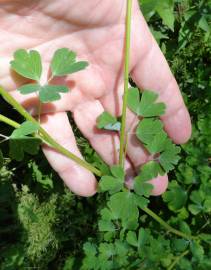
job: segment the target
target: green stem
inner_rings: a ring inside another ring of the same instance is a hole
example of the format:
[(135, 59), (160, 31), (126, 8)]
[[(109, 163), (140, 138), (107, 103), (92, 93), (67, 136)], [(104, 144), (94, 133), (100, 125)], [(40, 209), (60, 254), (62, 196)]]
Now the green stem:
[(123, 97), (122, 116), (121, 126), (120, 137), (120, 148), (119, 159), (119, 163), (123, 168), (124, 166), (125, 155), (124, 153), (126, 152), (125, 147), (126, 142), (125, 140), (126, 122), (127, 102), (128, 96), (129, 74), (130, 54), (130, 49), (131, 31), (131, 27), (132, 7), (132, 0), (127, 0), (127, 9), (126, 28), (126, 34), (125, 53), (125, 58), (124, 77), (124, 93)]
[(6, 123), (6, 124), (11, 126), (15, 128), (19, 128), (20, 126), (20, 124), (14, 121), (9, 118), (5, 117), (4, 115), (0, 114), (0, 122), (2, 122)]
[(187, 250), (182, 253), (182, 254), (175, 258), (175, 259), (171, 265), (169, 266), (167, 270), (172, 270), (181, 259), (189, 253), (189, 250)]
[[(39, 127), (39, 133), (46, 142), (50, 144), (50, 146), (62, 154), (74, 161), (79, 165), (83, 167), (98, 176), (102, 176), (102, 175), (101, 171), (82, 159), (81, 159), (63, 147), (58, 143), (41, 127)], [(8, 103), (16, 109), (25, 119), (34, 123), (38, 124), (38, 123), (22, 106), (5, 90), (1, 87), (0, 88), (0, 95), (2, 95)], [(9, 120), (11, 119), (6, 119), (6, 121), (4, 117), (3, 118), (6, 122), (7, 120), (7, 124), (13, 124), (16, 122)]]
[(160, 224), (168, 231), (171, 233), (175, 234), (176, 235), (185, 239), (192, 240), (198, 239), (199, 238), (194, 236), (188, 235), (182, 232), (177, 230), (172, 227), (156, 214), (151, 210), (148, 208), (143, 208), (141, 209), (145, 212)]

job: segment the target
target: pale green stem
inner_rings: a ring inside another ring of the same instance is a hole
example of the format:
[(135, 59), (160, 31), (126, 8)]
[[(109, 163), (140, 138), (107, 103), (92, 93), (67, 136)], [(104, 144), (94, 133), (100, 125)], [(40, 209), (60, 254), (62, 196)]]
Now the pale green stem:
[(125, 58), (124, 77), (124, 93), (123, 97), (122, 116), (121, 124), (120, 139), (120, 147), (119, 160), (119, 164), (123, 167), (124, 167), (125, 155), (126, 149), (125, 151), (126, 145), (126, 138), (125, 140), (126, 134), (125, 135), (126, 127), (126, 122), (127, 102), (128, 97), (129, 79), (129, 75), (130, 55), (130, 49), (131, 31), (131, 27), (132, 7), (132, 0), (127, 0), (127, 6), (126, 25), (126, 34), (125, 39), (126, 37), (125, 46)]
[(175, 258), (175, 259), (171, 265), (169, 266), (167, 270), (171, 270), (175, 267), (177, 263), (179, 263), (180, 260), (189, 253), (189, 250), (187, 250), (182, 253), (182, 254)]
[[(102, 176), (102, 175), (101, 171), (82, 159), (81, 159), (66, 149), (58, 143), (41, 127), (39, 127), (39, 134), (42, 138), (45, 141), (53, 148), (55, 149), (62, 154), (74, 161), (79, 165), (83, 167), (98, 176)], [(38, 123), (21, 105), (5, 90), (1, 87), (0, 88), (0, 93), (8, 103), (16, 109), (25, 119), (34, 123), (38, 124)], [(14, 121), (6, 119), (7, 123), (7, 124), (11, 124), (11, 125), (15, 123)], [(2, 118), (2, 119), (6, 120), (3, 118)]]
[(141, 209), (145, 212), (155, 220), (161, 225), (169, 232), (174, 234), (185, 239), (190, 240), (194, 240), (199, 238), (195, 236), (188, 235), (180, 231), (175, 229), (172, 227), (167, 223), (151, 210), (148, 208), (143, 208)]
[(0, 115), (0, 122), (2, 122), (6, 123), (6, 124), (11, 126), (15, 128), (19, 128), (20, 126), (20, 124), (8, 118), (1, 114)]

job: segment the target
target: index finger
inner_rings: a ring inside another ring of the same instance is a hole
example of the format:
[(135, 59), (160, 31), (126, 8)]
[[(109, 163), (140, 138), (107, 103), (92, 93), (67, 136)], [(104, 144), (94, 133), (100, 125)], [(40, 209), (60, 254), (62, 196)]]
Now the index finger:
[(159, 100), (163, 102), (167, 105), (167, 109), (165, 115), (161, 117), (164, 123), (165, 129), (169, 135), (174, 141), (176, 143), (184, 143), (191, 137), (191, 122), (189, 114), (184, 102), (178, 85), (161, 50), (153, 37), (149, 29), (141, 12), (139, 12), (133, 17), (132, 28), (132, 53), (131, 51), (132, 65), (131, 76), (139, 88), (151, 90), (157, 92), (159, 95)]

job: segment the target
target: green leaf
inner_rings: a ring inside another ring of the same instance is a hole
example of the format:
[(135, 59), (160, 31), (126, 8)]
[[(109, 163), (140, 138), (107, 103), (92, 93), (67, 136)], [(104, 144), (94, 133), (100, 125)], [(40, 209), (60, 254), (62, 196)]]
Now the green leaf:
[(181, 252), (185, 251), (189, 244), (189, 241), (184, 239), (173, 239), (172, 241), (173, 247), (177, 252)]
[(169, 27), (173, 32), (174, 30), (174, 23), (175, 19), (174, 12), (174, 2), (171, 0), (161, 0), (157, 2), (156, 9), (157, 12), (162, 19), (164, 24)]
[(53, 77), (58, 76), (63, 76), (77, 72), (84, 69), (88, 66), (88, 62), (83, 61), (77, 62), (76, 61), (76, 53), (72, 51), (71, 51), (67, 48), (61, 48), (56, 51), (51, 62), (51, 69), (52, 75)]
[(69, 91), (68, 87), (63, 85), (46, 85), (42, 87), (41, 88), (39, 94), (40, 101), (43, 103), (47, 103), (59, 100), (61, 99), (61, 97), (60, 93), (68, 93)]
[(32, 80), (39, 81), (42, 73), (42, 67), (41, 58), (39, 52), (32, 50), (28, 52), (26, 50), (22, 49), (18, 50), (14, 53), (14, 60), (11, 61), (11, 68), (15, 71), (20, 75), (24, 77)]
[(4, 162), (3, 154), (1, 150), (0, 151), (0, 170), (3, 166)]
[(99, 183), (100, 191), (103, 192), (109, 191), (112, 194), (121, 190), (124, 186), (124, 172), (122, 168), (123, 167), (117, 166), (113, 166), (111, 169), (112, 176), (103, 176), (100, 181)]
[(173, 169), (174, 169), (174, 167), (178, 162), (180, 158), (178, 154), (180, 153), (181, 149), (181, 148), (173, 144), (171, 140), (167, 139), (166, 143), (165, 141), (165, 146), (164, 150), (161, 154), (159, 158), (160, 163), (163, 168), (166, 172), (168, 172)]
[(160, 166), (157, 162), (151, 161), (142, 166), (140, 174), (134, 179), (134, 189), (137, 194), (141, 196), (143, 196), (143, 195), (147, 197), (150, 195), (153, 188), (153, 186), (149, 183), (147, 182), (150, 180), (157, 177), (159, 175), (163, 175), (163, 172)]
[(136, 88), (132, 88), (129, 90), (128, 97), (128, 108), (139, 116), (146, 117), (160, 116), (164, 114), (165, 112), (166, 107), (164, 103), (155, 103), (158, 98), (158, 94), (151, 91), (146, 90), (142, 93), (141, 100), (140, 99), (140, 93), (138, 89)]
[(163, 132), (163, 125), (161, 121), (157, 119), (143, 119), (138, 125), (137, 130), (136, 128), (136, 133), (137, 137), (141, 140), (142, 143), (146, 144), (150, 144), (153, 140), (155, 136), (156, 135), (162, 132)]
[(186, 204), (187, 198), (187, 192), (175, 181), (171, 181), (168, 188), (168, 191), (165, 192), (162, 197), (163, 197), (163, 200), (168, 203), (168, 206), (170, 210), (174, 211), (174, 212), (179, 210)]
[(166, 147), (165, 145), (167, 140), (167, 135), (164, 131), (162, 122), (158, 119), (155, 119), (151, 118), (149, 119), (143, 119), (138, 125), (138, 126), (136, 130), (136, 134), (139, 140), (143, 143), (146, 148), (151, 154), (155, 154), (160, 152), (164, 150)]
[(11, 158), (16, 160), (19, 161), (23, 160), (25, 152), (32, 155), (36, 155), (39, 151), (39, 148), (42, 141), (40, 139), (29, 137), (18, 138), (16, 139), (14, 138), (10, 139), (9, 144), (10, 149), (9, 154)]
[(130, 88), (128, 94), (128, 104), (127, 104), (130, 110), (136, 114), (140, 115), (139, 114), (140, 97), (140, 90), (139, 92), (138, 88)]
[(164, 114), (165, 112), (166, 107), (164, 103), (155, 103), (158, 97), (158, 94), (150, 91), (147, 91), (145, 90), (142, 95), (141, 100), (139, 107), (140, 107), (139, 111), (139, 115), (143, 117), (147, 117), (160, 116)]
[(126, 240), (130, 245), (131, 245), (135, 247), (138, 247), (138, 240), (135, 232), (134, 231), (130, 231), (127, 233)]
[(38, 153), (41, 142), (41, 140), (37, 138), (29, 137), (26, 136), (34, 133), (39, 130), (39, 126), (38, 124), (27, 121), (21, 125), (18, 129), (14, 130), (10, 137), (9, 145), (10, 149), (9, 153), (11, 158), (16, 159), (14, 160), (20, 161), (24, 158), (24, 154), (25, 152), (29, 154), (34, 155)]
[(103, 232), (113, 232), (115, 231), (115, 227), (113, 223), (109, 220), (100, 220), (98, 224), (99, 228), (100, 231)]
[(198, 261), (202, 261), (204, 257), (204, 250), (202, 246), (198, 243), (195, 241), (194, 241), (190, 243), (190, 248), (193, 255), (196, 259)]
[(137, 227), (137, 224), (139, 212), (137, 207), (135, 194), (128, 191), (123, 191), (125, 192), (120, 192), (115, 194), (110, 197), (110, 201), (108, 202), (108, 206), (112, 212), (115, 219), (118, 219), (122, 221), (122, 227), (124, 228), (133, 229)]
[(121, 127), (121, 123), (113, 116), (107, 112), (103, 112), (97, 119), (97, 126), (99, 129), (103, 129), (113, 131), (120, 131)]
[(40, 91), (41, 86), (38, 84), (27, 84), (17, 89), (21, 94), (25, 95), (39, 91)]
[(34, 133), (39, 130), (39, 125), (35, 123), (29, 121), (25, 121), (27, 122), (22, 123), (20, 127), (19, 128), (14, 130), (10, 137), (12, 139), (21, 138), (25, 136), (30, 135)]

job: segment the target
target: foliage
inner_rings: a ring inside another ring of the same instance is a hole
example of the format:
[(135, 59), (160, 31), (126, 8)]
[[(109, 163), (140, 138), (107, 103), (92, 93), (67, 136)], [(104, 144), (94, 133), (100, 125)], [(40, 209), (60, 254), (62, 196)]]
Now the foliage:
[(42, 74), (42, 69), (41, 57), (39, 52), (33, 50), (28, 52), (26, 50), (22, 49), (17, 50), (14, 54), (14, 60), (11, 61), (11, 68), (15, 71), (20, 75), (36, 82), (32, 84), (28, 84), (24, 85), (18, 89), (21, 94), (25, 95), (37, 92), (39, 93), (39, 98), (42, 103), (46, 103), (55, 101), (61, 99), (60, 93), (67, 93), (69, 90), (67, 86), (63, 85), (55, 85), (49, 84), (53, 78), (63, 76), (74, 73), (80, 71), (84, 69), (88, 66), (88, 62), (82, 61), (76, 62), (76, 55), (74, 51), (70, 51), (66, 48), (62, 48), (57, 50), (54, 55), (50, 64), (51, 70), (51, 76), (48, 81), (45, 85), (41, 85), (40, 81)]
[[(0, 174), (0, 270), (26, 269), (28, 267), (36, 267), (42, 270), (49, 269), (129, 269), (147, 269), (207, 270), (211, 268), (210, 204), (211, 192), (211, 164), (210, 160), (211, 152), (211, 127), (210, 78), (210, 31), (207, 26), (210, 22), (210, 10), (209, 1), (176, 0), (166, 1), (142, 0), (142, 7), (145, 15), (150, 24), (152, 31), (169, 61), (182, 90), (192, 117), (193, 133), (191, 141), (182, 147), (179, 164), (174, 171), (170, 173), (171, 182), (168, 191), (160, 198), (150, 198), (150, 207), (167, 222), (187, 235), (199, 235), (198, 239), (191, 240), (171, 234), (144, 212), (144, 208), (140, 208), (136, 200), (136, 194), (142, 201), (142, 207), (148, 203), (148, 198), (139, 193), (139, 188), (135, 193), (122, 190), (122, 172), (117, 168), (110, 171), (81, 135), (75, 128), (79, 145), (87, 161), (104, 171), (104, 174), (110, 176), (101, 180), (101, 189), (108, 190), (110, 194), (101, 194), (89, 199), (79, 198), (67, 191), (48, 165), (45, 159), (41, 154), (30, 160), (27, 154), (20, 164), (9, 160), (7, 156), (7, 145), (1, 144), (0, 146), (5, 158)], [(9, 136), (12, 132), (1, 125), (1, 129)], [(1, 110), (8, 112), (8, 108), (1, 102)], [(109, 186), (110, 177), (115, 180), (115, 186)], [(153, 168), (155, 175), (157, 169), (154, 163), (150, 163)], [(146, 184), (137, 178), (141, 185)], [(15, 119), (20, 120), (17, 114)], [(10, 115), (15, 115), (13, 110)]]

